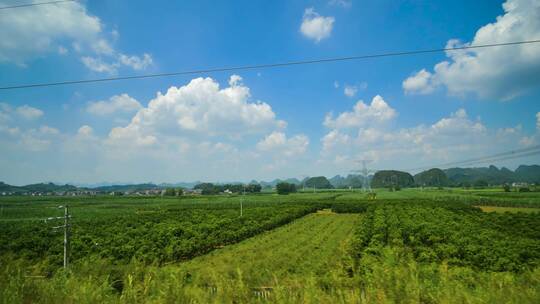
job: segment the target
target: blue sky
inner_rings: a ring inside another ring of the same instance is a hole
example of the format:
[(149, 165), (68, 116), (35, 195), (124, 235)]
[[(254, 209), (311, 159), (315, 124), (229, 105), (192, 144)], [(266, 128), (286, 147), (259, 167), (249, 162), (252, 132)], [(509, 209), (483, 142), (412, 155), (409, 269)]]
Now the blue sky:
[[(0, 180), (16, 184), (44, 181), (87, 183), (107, 181), (126, 182), (169, 182), (195, 180), (227, 181), (351, 173), (357, 159), (372, 158), (374, 168), (408, 169), (537, 145), (540, 140), (540, 44), (491, 49), (266, 69), (77, 85), (0, 91)], [(2, 86), (20, 84), (109, 77), (379, 53), (383, 52), (540, 39), (540, 4), (533, 0), (481, 1), (326, 1), (154, 1), (87, 1), (4, 10), (0, 14), (0, 78)], [(521, 163), (539, 163), (538, 155), (495, 164), (512, 168)], [(0, 1), (2, 7), (17, 1)]]

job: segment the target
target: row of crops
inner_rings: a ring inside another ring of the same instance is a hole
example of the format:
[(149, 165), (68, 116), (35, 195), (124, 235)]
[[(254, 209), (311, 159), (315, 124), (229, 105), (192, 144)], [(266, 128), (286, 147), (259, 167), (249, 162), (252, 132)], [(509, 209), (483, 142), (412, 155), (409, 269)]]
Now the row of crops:
[[(285, 224), (321, 208), (317, 200), (304, 201), (298, 200), (281, 201), (256, 198), (247, 199), (243, 207), (243, 216), (239, 215), (239, 198), (233, 198), (227, 201), (218, 201), (214, 202), (171, 200), (130, 205), (111, 201), (104, 204), (85, 202), (78, 204), (72, 204), (73, 216), (72, 224), (71, 260), (75, 262), (85, 257), (93, 256), (107, 259), (116, 264), (136, 261), (148, 264), (161, 264), (189, 259), (206, 253), (212, 250), (250, 237)], [(0, 252), (30, 261), (37, 262), (51, 270), (56, 269), (62, 262), (63, 249), (62, 232), (50, 229), (55, 223), (45, 223), (36, 219), (59, 214), (58, 209), (52, 208), (54, 204), (20, 204), (7, 205), (5, 213), (10, 213), (11, 217), (0, 221)], [(22, 216), (22, 220), (17, 220), (16, 215)], [(27, 221), (26, 216), (34, 216)]]
[(480, 209), (456, 202), (449, 203), (433, 202), (403, 203), (391, 202), (380, 204), (374, 204), (369, 207), (357, 229), (354, 242), (353, 251), (357, 258), (380, 255), (383, 250), (390, 248), (400, 254), (412, 256), (416, 261), (424, 263), (436, 263), (445, 262), (449, 265), (470, 267), (474, 269), (490, 271), (507, 271), (520, 272), (540, 266), (540, 213), (499, 214), (491, 213), (483, 213)]

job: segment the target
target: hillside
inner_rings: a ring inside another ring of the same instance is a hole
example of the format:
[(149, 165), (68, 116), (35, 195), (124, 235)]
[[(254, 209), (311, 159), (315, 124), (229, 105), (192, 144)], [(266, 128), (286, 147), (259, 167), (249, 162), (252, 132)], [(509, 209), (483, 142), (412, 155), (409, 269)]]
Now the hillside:
[(540, 183), (540, 165), (520, 165), (514, 172), (504, 167), (500, 169), (492, 165), (488, 167), (474, 168), (452, 168), (444, 170), (445, 173), (448, 177), (451, 183), (455, 185), (468, 184), (472, 184), (479, 181), (484, 181), (492, 185), (497, 185), (507, 183), (517, 182)]
[(120, 192), (141, 191), (148, 190), (161, 189), (161, 187), (157, 185), (150, 183), (147, 183), (143, 184), (121, 185), (117, 185), (98, 187), (93, 189), (93, 190), (103, 192)]
[(64, 185), (57, 185), (53, 183), (42, 183), (32, 184), (24, 186), (18, 187), (20, 186), (14, 186), (10, 185), (0, 182), (0, 192), (11, 192), (15, 193), (32, 192), (44, 192), (42, 193), (52, 192), (76, 191), (78, 188), (74, 186), (66, 184)]
[(449, 186), (449, 181), (447, 176), (443, 170), (437, 168), (433, 168), (414, 175), (414, 181), (417, 186), (424, 186), (428, 187), (439, 186)]
[(353, 188), (362, 188), (363, 178), (361, 175), (348, 175), (345, 177), (339, 176), (341, 175), (337, 175), (329, 179), (330, 182), (334, 188), (340, 189), (352, 187)]
[(325, 177), (323, 176), (319, 176), (317, 177), (313, 177), (309, 178), (306, 180), (304, 182), (305, 187), (311, 188), (322, 189), (332, 189), (333, 187), (329, 180)]
[(403, 187), (410, 187), (414, 186), (414, 180), (412, 175), (406, 172), (394, 170), (382, 170), (375, 173), (372, 180), (371, 185), (373, 188), (377, 188), (396, 187), (396, 186)]

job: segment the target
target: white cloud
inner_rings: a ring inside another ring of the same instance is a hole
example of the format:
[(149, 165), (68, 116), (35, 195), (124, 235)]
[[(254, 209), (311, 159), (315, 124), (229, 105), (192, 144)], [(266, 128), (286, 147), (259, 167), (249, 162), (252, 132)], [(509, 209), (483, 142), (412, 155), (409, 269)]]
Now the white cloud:
[(84, 125), (80, 127), (77, 132), (77, 135), (81, 136), (86, 137), (93, 135), (93, 130), (90, 126), (86, 125)]
[(334, 87), (335, 88), (337, 88), (335, 89), (339, 88), (340, 85), (338, 81), (334, 81), (334, 85), (333, 83)]
[(18, 107), (16, 108), (16, 112), (17, 114), (25, 119), (30, 120), (36, 119), (40, 117), (44, 114), (42, 110), (26, 105), (22, 105), (24, 106)]
[(327, 153), (333, 150), (335, 147), (340, 146), (346, 146), (351, 144), (351, 138), (349, 135), (341, 133), (340, 131), (333, 129), (335, 130), (332, 130), (324, 136), (321, 140), (323, 145), (322, 149), (323, 153)]
[[(431, 92), (434, 86), (444, 85), (450, 94), (461, 96), (468, 94), (475, 94), (482, 98), (494, 98), (502, 100), (508, 100), (524, 94), (540, 85), (540, 44), (525, 44), (519, 45), (472, 49), (446, 52), (448, 59), (435, 65), (433, 73), (426, 72), (415, 77), (407, 79), (404, 83), (404, 90), (410, 93), (414, 92), (427, 93)], [(537, 0), (507, 0), (503, 5), (505, 14), (497, 17), (496, 21), (480, 28), (476, 33), (472, 42), (462, 43), (457, 40), (448, 40), (447, 47), (471, 46), (487, 44), (513, 42), (540, 39), (540, 5)]]
[(405, 93), (420, 94), (427, 94), (433, 92), (436, 86), (433, 82), (432, 74), (424, 69), (422, 69), (415, 74), (411, 76), (404, 80), (402, 86), (405, 92)]
[(339, 6), (348, 9), (352, 7), (352, 0), (330, 0), (329, 3), (330, 5)]
[(282, 154), (288, 157), (301, 155), (306, 151), (309, 144), (309, 139), (303, 134), (294, 136), (290, 138), (287, 138), (286, 133), (274, 131), (258, 143), (257, 142), (257, 147), (260, 151), (271, 152)]
[[(110, 40), (116, 40), (119, 34), (115, 29), (109, 36), (105, 31), (105, 26), (97, 16), (92, 16), (87, 10), (84, 3), (76, 1), (68, 4), (35, 6), (14, 10), (2, 15), (0, 21), (0, 63), (13, 63), (24, 67), (31, 61), (55, 52), (60, 55), (71, 53), (75, 56), (80, 56), (82, 63), (92, 71), (113, 74), (120, 66), (129, 67), (138, 70), (146, 68), (152, 64), (152, 57), (148, 54), (144, 54), (142, 58), (122, 54), (115, 49)], [(66, 45), (71, 45), (74, 52), (70, 52)]]
[(105, 101), (90, 102), (87, 107), (86, 111), (92, 114), (102, 116), (110, 115), (116, 113), (131, 113), (136, 111), (142, 108), (141, 104), (136, 100), (125, 93), (120, 95), (115, 95), (109, 98), (109, 100)]
[(349, 97), (353, 97), (357, 94), (358, 90), (358, 87), (353, 85), (345, 85), (344, 90), (344, 94)]
[(1, 124), (6, 123), (10, 120), (11, 120), (10, 112), (12, 111), (11, 107), (6, 103), (0, 103), (0, 127), (1, 125)]
[(106, 39), (99, 39), (92, 44), (92, 49), (98, 54), (108, 55), (112, 55), (116, 52)]
[(119, 64), (115, 62), (111, 63), (104, 62), (101, 58), (90, 57), (88, 56), (84, 56), (80, 58), (82, 59), (81, 60), (86, 67), (91, 70), (95, 72), (103, 73), (107, 73), (112, 75), (117, 73), (117, 70), (119, 66)]
[(317, 43), (326, 38), (330, 37), (333, 27), (335, 21), (334, 17), (327, 17), (321, 16), (312, 8), (307, 8), (305, 10), (300, 28), (301, 33), (308, 38), (313, 40)]
[[(508, 150), (504, 147), (529, 146), (538, 141), (538, 134), (526, 134), (520, 125), (512, 127), (491, 130), (478, 119), (471, 119), (465, 109), (459, 109), (447, 116), (439, 119), (428, 125), (421, 124), (408, 128), (390, 128), (391, 124), (362, 124), (355, 121), (361, 121), (362, 113), (369, 112), (366, 105), (359, 107), (364, 110), (341, 113), (338, 117), (348, 117), (341, 124), (334, 121), (329, 124), (327, 118), (323, 124), (331, 129), (321, 139), (322, 146), (320, 164), (348, 169), (352, 160), (363, 158), (375, 160), (373, 166), (380, 168), (407, 169), (417, 167), (435, 165), (439, 163), (489, 155)], [(391, 122), (398, 113), (388, 117), (387, 122)]]
[(15, 149), (17, 153), (29, 151), (30, 152), (40, 152), (49, 149), (54, 140), (58, 139), (60, 134), (60, 130), (46, 125), (42, 125), (37, 129), (32, 128), (30, 129), (22, 129), (18, 127), (5, 127), (0, 126), (0, 134), (7, 135), (7, 140), (0, 135), (0, 143), (9, 144), (9, 149)]
[(229, 87), (221, 89), (216, 81), (210, 78), (198, 78), (191, 80), (189, 84), (181, 87), (170, 87), (165, 94), (158, 93), (157, 97), (149, 102), (148, 106), (139, 110), (127, 126), (114, 128), (108, 137), (112, 141), (126, 140), (147, 145), (156, 143), (158, 138), (190, 136), (223, 137), (237, 139), (250, 134), (260, 134), (271, 130), (285, 128), (286, 122), (277, 119), (269, 104), (260, 101), (250, 102), (250, 93), (249, 88), (241, 84), (241, 77), (234, 75), (230, 77)]
[(58, 135), (60, 133), (58, 129), (48, 126), (44, 125), (39, 128), (39, 132), (43, 134), (52, 135)]
[(334, 119), (331, 113), (327, 114), (324, 121), (324, 125), (329, 128), (339, 129), (359, 127), (366, 126), (372, 124), (381, 124), (389, 121), (396, 117), (397, 112), (387, 104), (381, 96), (377, 95), (372, 100), (371, 104), (367, 105), (361, 100), (355, 105), (352, 112), (343, 112)]
[(539, 131), (540, 129), (540, 112), (537, 112), (536, 117), (536, 127)]
[(135, 70), (143, 70), (152, 65), (153, 61), (152, 57), (148, 54), (144, 53), (142, 58), (141, 58), (137, 56), (129, 56), (122, 54), (120, 54), (120, 58), (119, 56), (120, 61), (123, 65), (131, 67)]
[(85, 6), (78, 2), (62, 5), (51, 5), (35, 6), (22, 9), (12, 10), (8, 13), (3, 13), (0, 21), (0, 62), (14, 62), (18, 64), (23, 64), (29, 59), (35, 58), (55, 49), (60, 41), (64, 39), (69, 39), (88, 46), (98, 39), (100, 33), (103, 27), (99, 18), (94, 16), (88, 15)]

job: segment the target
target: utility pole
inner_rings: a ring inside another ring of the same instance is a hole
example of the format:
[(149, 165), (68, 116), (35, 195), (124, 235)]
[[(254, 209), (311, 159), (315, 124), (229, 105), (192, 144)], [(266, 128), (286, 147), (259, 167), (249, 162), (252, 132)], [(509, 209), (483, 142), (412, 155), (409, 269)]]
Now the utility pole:
[(64, 216), (62, 217), (50, 217), (45, 220), (45, 222), (53, 220), (64, 220), (64, 225), (53, 227), (53, 229), (57, 229), (64, 228), (64, 248), (63, 265), (64, 269), (67, 269), (69, 262), (70, 240), (70, 220), (71, 216), (69, 213), (69, 208), (66, 204), (66, 206), (60, 206), (57, 208), (64, 208)]
[(245, 185), (243, 185), (243, 190), (242, 195), (240, 201), (240, 217), (244, 216), (243, 215), (243, 203), (245, 192)]
[(309, 177), (308, 175), (301, 175), (302, 179), (302, 191), (304, 194), (306, 186), (305, 183)]

